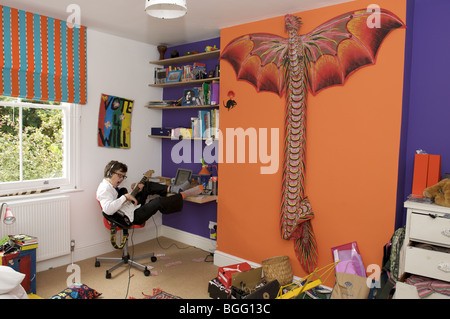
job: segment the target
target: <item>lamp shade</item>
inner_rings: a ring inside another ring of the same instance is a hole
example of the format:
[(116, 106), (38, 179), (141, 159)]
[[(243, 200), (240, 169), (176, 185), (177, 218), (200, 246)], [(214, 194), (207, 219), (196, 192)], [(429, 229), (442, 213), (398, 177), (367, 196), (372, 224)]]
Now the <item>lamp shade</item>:
[(15, 221), (16, 220), (13, 214), (12, 213), (11, 209), (8, 207), (5, 212), (4, 220), (3, 220), (5, 224), (13, 224)]
[(162, 19), (172, 19), (181, 17), (185, 15), (187, 11), (186, 0), (146, 0), (145, 11), (151, 16)]
[[(3, 223), (4, 221), (4, 223), (9, 225), (14, 223), (16, 219), (12, 213), (11, 209), (8, 207), (6, 203), (2, 203), (0, 210), (0, 217), (3, 216)], [(3, 213), (3, 208), (6, 207), (4, 214), (4, 216)]]

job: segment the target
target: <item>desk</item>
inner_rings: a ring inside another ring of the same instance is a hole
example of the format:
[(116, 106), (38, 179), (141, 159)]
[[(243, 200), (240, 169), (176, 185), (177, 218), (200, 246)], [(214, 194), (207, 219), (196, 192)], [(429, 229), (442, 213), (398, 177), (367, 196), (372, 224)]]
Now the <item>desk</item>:
[(2, 256), (1, 260), (1, 264), (5, 266), (9, 266), (15, 270), (26, 275), (21, 284), (27, 293), (32, 293), (36, 294), (36, 248), (33, 249), (25, 250), (10, 254)]
[[(219, 200), (217, 195), (199, 195), (197, 196), (193, 196), (187, 197), (183, 200), (190, 202), (201, 204), (202, 204)], [(161, 183), (165, 185), (170, 185), (171, 178), (165, 177), (156, 177), (152, 179), (150, 179), (150, 181), (157, 182)], [(166, 196), (171, 196), (175, 194), (170, 193)]]
[(190, 202), (201, 204), (208, 203), (208, 202), (217, 201), (218, 197), (217, 195), (200, 195), (196, 196), (187, 197), (183, 200)]

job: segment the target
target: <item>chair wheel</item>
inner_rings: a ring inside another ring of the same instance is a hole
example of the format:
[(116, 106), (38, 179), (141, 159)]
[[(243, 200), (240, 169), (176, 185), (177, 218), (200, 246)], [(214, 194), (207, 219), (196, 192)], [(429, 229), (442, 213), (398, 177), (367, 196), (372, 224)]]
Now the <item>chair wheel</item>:
[(144, 270), (144, 275), (147, 276), (151, 275), (150, 274), (150, 271), (147, 269)]
[(110, 279), (111, 277), (111, 273), (107, 271), (106, 272), (106, 279)]
[(152, 255), (151, 260), (152, 262), (156, 262), (157, 261), (157, 257), (153, 256)]
[(100, 262), (99, 261), (95, 261), (95, 267), (100, 267)]

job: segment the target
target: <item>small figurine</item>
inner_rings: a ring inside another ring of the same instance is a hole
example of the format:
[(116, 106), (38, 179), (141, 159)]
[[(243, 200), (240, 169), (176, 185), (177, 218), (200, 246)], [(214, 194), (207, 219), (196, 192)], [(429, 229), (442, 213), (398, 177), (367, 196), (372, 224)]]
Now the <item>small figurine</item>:
[(205, 51), (206, 52), (214, 51), (218, 50), (215, 44), (212, 48), (212, 46), (206, 46)]

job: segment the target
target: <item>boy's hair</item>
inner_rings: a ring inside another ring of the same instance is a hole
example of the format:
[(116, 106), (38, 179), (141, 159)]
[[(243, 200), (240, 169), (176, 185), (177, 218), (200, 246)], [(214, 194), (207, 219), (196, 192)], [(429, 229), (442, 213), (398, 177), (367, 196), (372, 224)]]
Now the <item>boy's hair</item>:
[(114, 160), (112, 160), (105, 166), (104, 173), (104, 177), (111, 177), (113, 173), (121, 170), (122, 171), (125, 173), (127, 172), (127, 165), (118, 161)]

